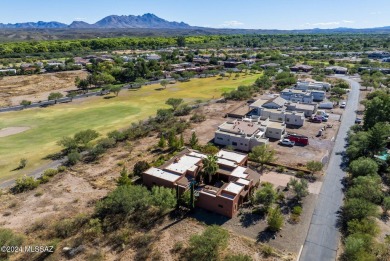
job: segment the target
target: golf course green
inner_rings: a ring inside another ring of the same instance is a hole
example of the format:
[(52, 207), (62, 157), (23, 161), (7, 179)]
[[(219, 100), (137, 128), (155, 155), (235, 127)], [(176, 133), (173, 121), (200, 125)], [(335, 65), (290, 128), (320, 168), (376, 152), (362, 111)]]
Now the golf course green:
[[(203, 79), (193, 79), (187, 82), (168, 85), (166, 89), (162, 91), (160, 85), (143, 86), (140, 90), (122, 90), (118, 97), (113, 97), (109, 99), (102, 97), (93, 97), (68, 103), (45, 108), (29, 109), (21, 111), (5, 113), (0, 113), (0, 129), (16, 127), (28, 127), (26, 131), (11, 135), (0, 137), (0, 182), (31, 172), (49, 161), (44, 159), (48, 154), (58, 152), (61, 148), (55, 143), (64, 136), (70, 136), (79, 131), (87, 129), (94, 129), (102, 134), (128, 126), (133, 122), (144, 119), (155, 114), (158, 109), (167, 107), (164, 102), (170, 97), (183, 98), (186, 102), (219, 98), (223, 92), (232, 90), (241, 85), (252, 84), (260, 75), (245, 75), (235, 79), (231, 78), (219, 79), (215, 77)], [(25, 158), (29, 161), (23, 170), (13, 170), (19, 166), (20, 158)]]

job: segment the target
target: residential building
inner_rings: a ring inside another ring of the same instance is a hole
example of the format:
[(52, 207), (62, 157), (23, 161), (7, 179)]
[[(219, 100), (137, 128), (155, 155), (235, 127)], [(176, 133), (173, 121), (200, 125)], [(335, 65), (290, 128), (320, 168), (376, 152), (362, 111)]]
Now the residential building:
[[(309, 110), (309, 107), (306, 107), (304, 111), (299, 105), (292, 106), (293, 103), (289, 102), (281, 97), (278, 96), (268, 100), (264, 100), (260, 99), (249, 105), (252, 110), (252, 115), (250, 116), (254, 119), (259, 118), (262, 120), (266, 120), (268, 119), (272, 121), (284, 122), (289, 125), (299, 126), (303, 126), (305, 121), (305, 110)], [(298, 110), (295, 109), (298, 108)]]
[(147, 60), (155, 60), (157, 61), (161, 59), (161, 56), (160, 56), (156, 54), (147, 54), (145, 58)]
[(386, 51), (376, 51), (372, 52), (369, 52), (368, 54), (368, 58), (373, 59), (381, 59), (385, 58), (390, 57), (390, 53)]
[(290, 89), (284, 89), (280, 94), (280, 96), (286, 100), (293, 102), (305, 103), (309, 103), (310, 104), (314, 102), (312, 101), (323, 101), (325, 98), (325, 91), (315, 90), (310, 90), (304, 91), (306, 90)]
[(310, 92), (301, 90), (289, 89), (283, 89), (285, 90), (281, 91), (280, 96), (284, 99), (292, 102), (309, 103), (313, 103), (313, 97)]
[(320, 82), (309, 79), (307, 79), (303, 81), (298, 81), (295, 88), (293, 89), (306, 91), (309, 90), (323, 90), (325, 91), (330, 90), (331, 86), (331, 84), (326, 82)]
[(260, 66), (261, 68), (266, 69), (271, 68), (275, 68), (280, 67), (280, 64), (274, 63), (266, 63), (268, 64), (264, 64)]
[(316, 113), (318, 106), (318, 105), (314, 103), (312, 104), (293, 103), (292, 103), (288, 102), (285, 106), (288, 111), (302, 112), (303, 113), (305, 117), (310, 117)]
[(0, 69), (0, 75), (17, 74), (15, 73), (17, 73), (16, 69)]
[[(235, 149), (243, 151), (251, 151), (253, 147), (261, 145), (268, 144), (268, 139), (266, 136), (267, 125), (266, 125), (259, 121), (255, 122), (239, 120), (233, 120), (235, 121), (226, 122), (220, 125), (215, 133), (214, 139), (214, 143), (224, 146), (231, 146)], [(284, 131), (281, 129), (280, 133)]]
[(297, 65), (290, 67), (290, 70), (293, 72), (310, 72), (313, 68), (312, 66), (306, 65)]
[(248, 155), (236, 152), (223, 150), (219, 151), (216, 155), (218, 160), (218, 169), (216, 175), (214, 175), (211, 185), (206, 185), (202, 184), (200, 174), (203, 159), (208, 156), (195, 150), (186, 149), (159, 168), (152, 167), (143, 173), (143, 179), (144, 185), (150, 188), (154, 186), (161, 186), (178, 189), (179, 196), (191, 188), (191, 184), (197, 184), (194, 186), (195, 204), (197, 206), (231, 218), (236, 215), (241, 204), (248, 200), (254, 188), (258, 186), (260, 179), (260, 174), (246, 167), (245, 167), (248, 159)]
[(325, 71), (331, 72), (335, 74), (347, 74), (348, 72), (348, 68), (339, 66), (330, 66), (325, 68)]

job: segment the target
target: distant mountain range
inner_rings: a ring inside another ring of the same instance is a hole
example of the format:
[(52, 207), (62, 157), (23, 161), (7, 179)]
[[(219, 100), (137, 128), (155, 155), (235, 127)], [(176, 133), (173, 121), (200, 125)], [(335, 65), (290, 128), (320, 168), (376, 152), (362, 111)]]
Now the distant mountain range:
[[(50, 22), (32, 22), (9, 24), (4, 24), (0, 23), (0, 34), (8, 32), (2, 29), (21, 29), (17, 31), (27, 31), (31, 29), (38, 31), (44, 31), (52, 34), (56, 31), (61, 30), (67, 31), (70, 35), (71, 33), (78, 30), (87, 31), (84, 29), (92, 29), (96, 35), (103, 32), (107, 36), (107, 31), (120, 36), (121, 31), (136, 31), (139, 35), (152, 33), (154, 35), (163, 33), (163, 35), (172, 33), (173, 30), (175, 34), (245, 34), (258, 33), (262, 34), (295, 33), (378, 33), (390, 33), (390, 26), (373, 28), (365, 28), (361, 29), (347, 28), (321, 29), (317, 28), (310, 29), (292, 30), (264, 29), (244, 29), (222, 28), (208, 28), (195, 26), (191, 26), (183, 22), (174, 22), (168, 21), (150, 13), (139, 16), (127, 15), (117, 16), (119, 15), (111, 15), (104, 18), (93, 24), (90, 24), (83, 21), (74, 21), (70, 25), (54, 21)], [(43, 38), (50, 39), (50, 35)], [(13, 38), (13, 36), (5, 36), (8, 38)], [(164, 33), (162, 29), (167, 29)], [(156, 30), (151, 32), (150, 30)]]
[(158, 17), (153, 14), (148, 13), (141, 16), (127, 15), (129, 16), (123, 15), (122, 16), (114, 15), (108, 16), (93, 24), (91, 24), (81, 21), (74, 21), (69, 25), (62, 23), (53, 21), (51, 22), (45, 22), (41, 21), (37, 22), (31, 22), (11, 24), (4, 24), (0, 23), (0, 29), (56, 29), (71, 28), (75, 29), (90, 28), (140, 28), (157, 29), (161, 28), (166, 29), (189, 29), (193, 27), (183, 22), (171, 22)]

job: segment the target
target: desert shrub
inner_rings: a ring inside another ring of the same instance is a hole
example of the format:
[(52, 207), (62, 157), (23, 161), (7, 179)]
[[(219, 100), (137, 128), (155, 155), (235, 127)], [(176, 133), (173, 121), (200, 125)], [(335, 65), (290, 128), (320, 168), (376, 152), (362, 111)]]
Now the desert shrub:
[(106, 152), (106, 148), (101, 145), (102, 144), (98, 144), (92, 148), (89, 152), (88, 154), (89, 160), (94, 161), (98, 159), (99, 157), (100, 156)]
[(229, 235), (228, 231), (218, 226), (215, 225), (207, 227), (205, 231), (200, 235), (194, 235), (190, 237), (188, 252), (187, 252), (189, 260), (209, 260), (211, 261), (219, 259), (219, 252), (227, 247)]
[(53, 224), (52, 229), (53, 227), (53, 237), (60, 238), (67, 238), (77, 233), (88, 221), (89, 217), (83, 214), (81, 214), (72, 219), (70, 218), (61, 220)]
[(99, 219), (98, 218), (94, 218), (89, 220), (84, 231), (83, 232), (84, 237), (89, 239), (98, 238), (102, 233), (102, 225)]
[(107, 135), (107, 137), (115, 140), (115, 142), (122, 141), (126, 140), (127, 138), (127, 137), (126, 133), (115, 130), (116, 131), (109, 132)]
[(26, 167), (28, 160), (26, 158), (22, 158), (22, 160), (21, 158), (19, 164), (18, 169), (22, 169)]
[[(24, 241), (23, 237), (16, 234), (11, 230), (10, 229), (0, 228), (0, 246), (22, 246), (23, 241)], [(8, 260), (9, 255), (11, 255), (12, 254), (5, 251), (2, 251), (0, 255), (0, 257), (3, 261), (3, 257), (6, 260)]]
[(99, 145), (106, 149), (114, 147), (116, 143), (116, 140), (113, 138), (103, 138), (98, 141), (98, 145)]
[(38, 191), (33, 195), (36, 197), (42, 196), (43, 194), (43, 192), (42, 191)]
[(139, 176), (141, 176), (143, 172), (150, 168), (150, 164), (148, 162), (144, 161), (138, 161), (134, 166), (133, 171), (134, 175)]
[(179, 241), (181, 242), (176, 242), (172, 248), (171, 251), (173, 253), (177, 253), (181, 251), (181, 249), (182, 251), (184, 247), (183, 242)]
[(66, 171), (67, 167), (66, 169), (66, 166), (60, 166), (57, 168), (58, 172), (62, 172)]
[(147, 234), (142, 234), (135, 237), (132, 241), (132, 245), (136, 248), (143, 248), (149, 245), (153, 238), (153, 235), (149, 233), (145, 233)]
[(57, 173), (58, 175), (58, 170), (54, 169), (48, 169), (44, 171), (43, 175), (45, 175), (49, 177), (52, 177), (56, 175)]
[(204, 121), (206, 120), (206, 116), (204, 114), (200, 114), (196, 113), (195, 114), (191, 116), (190, 120), (195, 123), (199, 123)]
[(216, 154), (219, 150), (219, 148), (210, 143), (201, 148), (201, 152), (205, 153), (206, 154), (212, 155)]
[(176, 206), (176, 192), (172, 189), (161, 187), (154, 186), (152, 189), (151, 193), (152, 199), (152, 204), (157, 207), (162, 211), (160, 212), (164, 212), (173, 208)]
[(49, 182), (50, 178), (50, 177), (44, 174), (40, 177), (39, 176), (39, 180), (38, 178), (40, 184), (44, 184), (48, 182)]
[(302, 171), (298, 171), (295, 176), (298, 178), (303, 178), (305, 175), (306, 174)]
[(67, 164), (71, 166), (75, 165), (81, 158), (81, 156), (79, 152), (75, 150), (72, 151), (67, 154), (68, 161), (67, 159)]
[(356, 234), (358, 233), (363, 234), (367, 234), (372, 236), (376, 236), (379, 232), (379, 228), (377, 224), (374, 219), (368, 218), (367, 218), (360, 220), (355, 220), (357, 219), (352, 220), (347, 223), (348, 231), (349, 234)]
[(224, 261), (252, 261), (252, 258), (250, 256), (242, 254), (232, 254), (234, 255), (229, 255), (224, 258)]
[(119, 248), (125, 247), (127, 245), (131, 242), (134, 232), (135, 231), (130, 228), (127, 227), (120, 229), (111, 234), (110, 238), (110, 242), (114, 247)]
[(286, 170), (287, 169), (283, 166), (279, 166), (276, 168), (276, 172), (281, 173), (285, 172)]
[(368, 217), (372, 216), (376, 217), (378, 213), (376, 205), (366, 200), (358, 198), (352, 198), (346, 200), (343, 208), (343, 217), (345, 221), (349, 221), (354, 219), (361, 220)]
[(39, 185), (39, 181), (35, 179), (32, 177), (26, 176), (24, 176), (17, 179), (16, 179), (14, 187), (11, 188), (12, 193), (16, 194), (35, 189)]
[(302, 207), (300, 206), (295, 206), (292, 211), (293, 214), (297, 215), (301, 215), (302, 211)]
[(349, 236), (348, 236), (345, 241), (345, 249), (343, 255), (343, 260), (350, 261), (372, 261), (376, 260), (375, 256), (369, 252), (372, 245), (372, 239), (370, 235), (360, 234), (354, 234)]
[(174, 115), (177, 116), (184, 116), (189, 114), (191, 110), (191, 106), (190, 108), (187, 104), (185, 104), (180, 106), (174, 111)]
[(274, 255), (274, 250), (271, 246), (267, 245), (262, 245), (264, 246), (261, 246), (260, 250), (264, 257), (266, 257), (266, 258)]
[(275, 232), (279, 231), (282, 227), (284, 222), (283, 216), (279, 207), (274, 207), (276, 208), (271, 208), (268, 212), (267, 222), (269, 230)]

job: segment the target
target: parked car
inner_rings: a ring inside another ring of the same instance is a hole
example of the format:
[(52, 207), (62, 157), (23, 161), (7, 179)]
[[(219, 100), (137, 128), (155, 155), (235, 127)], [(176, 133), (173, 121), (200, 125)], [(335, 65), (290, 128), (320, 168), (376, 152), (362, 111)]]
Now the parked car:
[(316, 116), (320, 118), (321, 118), (322, 122), (327, 122), (328, 121), (328, 117), (324, 116)]
[(340, 108), (345, 108), (346, 106), (346, 102), (342, 102), (340, 106)]
[(309, 121), (315, 123), (322, 123), (322, 118), (320, 117), (316, 117), (318, 116), (311, 118), (310, 117)]
[(288, 140), (290, 139), (282, 139), (279, 143), (279, 145), (287, 146), (292, 147), (295, 145), (295, 142), (293, 141)]
[(355, 124), (360, 124), (362, 121), (362, 119), (360, 118), (356, 118), (355, 120)]

